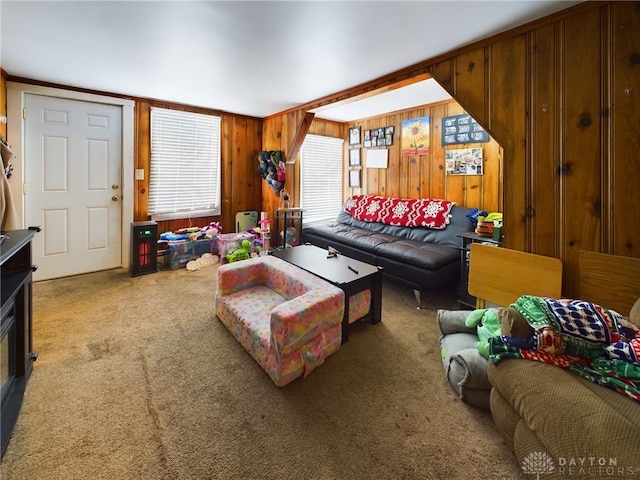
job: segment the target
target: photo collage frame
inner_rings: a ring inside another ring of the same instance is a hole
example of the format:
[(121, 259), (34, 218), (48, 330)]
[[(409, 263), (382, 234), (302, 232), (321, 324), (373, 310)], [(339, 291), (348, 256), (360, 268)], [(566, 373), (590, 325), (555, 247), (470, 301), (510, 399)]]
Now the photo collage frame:
[(386, 127), (380, 127), (376, 129), (366, 130), (364, 132), (364, 140), (363, 144), (364, 148), (368, 148), (385, 147), (389, 146), (393, 144), (394, 126), (388, 126)]

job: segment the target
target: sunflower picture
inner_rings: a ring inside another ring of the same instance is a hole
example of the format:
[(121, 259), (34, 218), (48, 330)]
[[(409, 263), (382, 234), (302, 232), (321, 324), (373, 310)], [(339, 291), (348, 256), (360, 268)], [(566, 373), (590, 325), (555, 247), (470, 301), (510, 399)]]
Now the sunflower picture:
[(401, 150), (402, 156), (419, 155), (425, 155), (429, 153), (430, 118), (429, 115), (425, 117), (417, 118), (403, 121), (402, 127)]

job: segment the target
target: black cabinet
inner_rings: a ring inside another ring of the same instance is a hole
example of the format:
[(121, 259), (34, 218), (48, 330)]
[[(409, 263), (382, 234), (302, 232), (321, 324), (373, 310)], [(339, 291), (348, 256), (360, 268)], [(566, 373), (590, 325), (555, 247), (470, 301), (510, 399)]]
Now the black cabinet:
[(3, 456), (18, 417), (27, 381), (37, 354), (32, 351), (32, 273), (37, 268), (31, 264), (31, 239), (40, 230), (39, 226), (24, 230), (3, 231), (0, 249), (1, 262), (0, 267), (1, 320), (0, 325), (0, 422), (1, 451)]
[(476, 298), (468, 293), (468, 277), (470, 257), (470, 245), (475, 242), (487, 244), (498, 247), (502, 244), (499, 240), (495, 240), (491, 237), (483, 237), (474, 232), (466, 232), (457, 236), (461, 238), (462, 244), (460, 248), (461, 260), (461, 267), (460, 278), (457, 290), (458, 300), (463, 306), (475, 309), (476, 303)]

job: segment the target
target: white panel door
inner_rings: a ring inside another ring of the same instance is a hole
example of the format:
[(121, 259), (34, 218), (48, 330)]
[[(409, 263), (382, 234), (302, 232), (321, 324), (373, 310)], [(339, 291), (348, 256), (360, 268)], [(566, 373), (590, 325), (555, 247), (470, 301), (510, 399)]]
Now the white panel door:
[(26, 113), (25, 140), (26, 226), (42, 226), (42, 232), (34, 237), (32, 250), (33, 262), (39, 269), (33, 274), (36, 281), (114, 268), (122, 265), (121, 224), (122, 107), (32, 94), (25, 97)]

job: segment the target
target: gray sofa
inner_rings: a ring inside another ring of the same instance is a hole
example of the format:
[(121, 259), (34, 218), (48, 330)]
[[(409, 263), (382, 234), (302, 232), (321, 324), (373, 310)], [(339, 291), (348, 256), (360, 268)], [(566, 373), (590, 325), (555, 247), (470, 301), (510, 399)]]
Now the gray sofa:
[(338, 215), (335, 221), (329, 224), (315, 224), (303, 226), (302, 233), (302, 242), (325, 248), (331, 246), (346, 256), (375, 265), (383, 267), (384, 275), (409, 286), (414, 290), (417, 304), (421, 306), (423, 292), (435, 290), (458, 281), (461, 269), (461, 240), (457, 235), (474, 230), (474, 225), (468, 216), (474, 209), (464, 207), (454, 206), (451, 211), (450, 222), (444, 229), (434, 229), (423, 227), (407, 227), (357, 220), (343, 209)]

